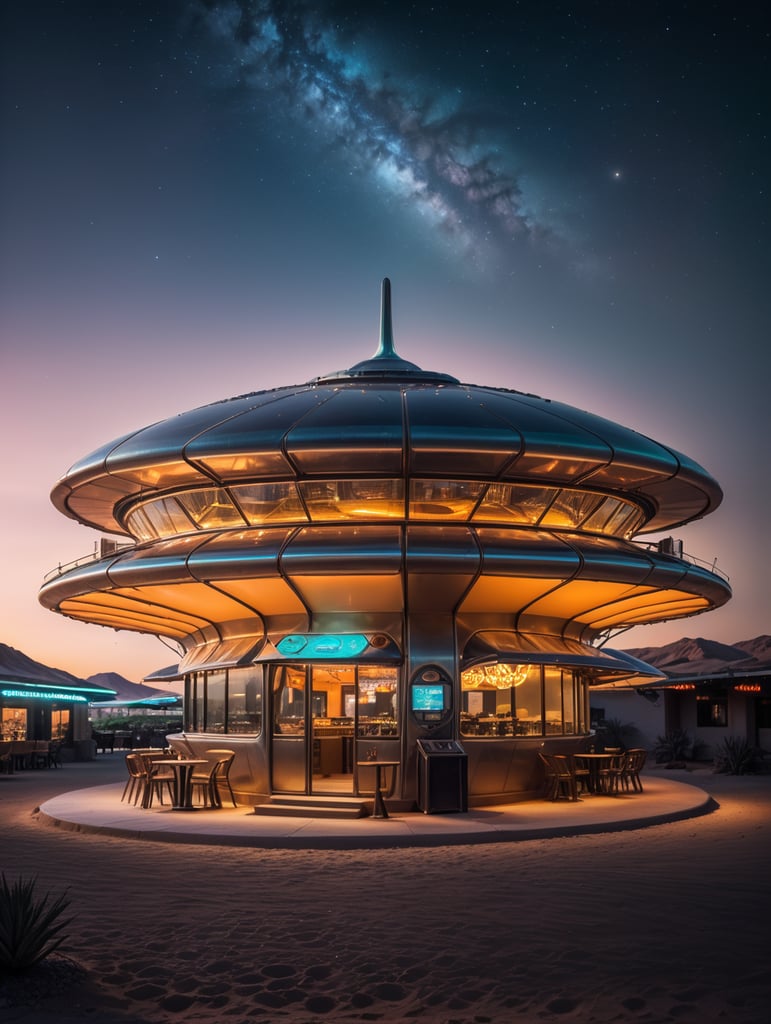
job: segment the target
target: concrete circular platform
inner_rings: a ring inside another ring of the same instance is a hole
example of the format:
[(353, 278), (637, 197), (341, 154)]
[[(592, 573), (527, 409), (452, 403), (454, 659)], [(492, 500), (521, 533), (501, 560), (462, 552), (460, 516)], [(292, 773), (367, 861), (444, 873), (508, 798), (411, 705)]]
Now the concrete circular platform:
[(387, 819), (332, 820), (308, 817), (295, 818), (255, 815), (251, 807), (201, 809), (187, 814), (156, 805), (149, 811), (121, 801), (123, 783), (98, 786), (59, 794), (40, 804), (40, 818), (48, 824), (65, 829), (142, 840), (184, 843), (296, 849), (309, 848), (370, 848), (472, 844), (517, 841), (636, 829), (706, 814), (718, 807), (708, 793), (698, 787), (651, 774), (643, 777), (644, 792), (605, 796), (587, 796), (576, 802), (546, 800), (478, 808), (459, 814), (394, 813)]

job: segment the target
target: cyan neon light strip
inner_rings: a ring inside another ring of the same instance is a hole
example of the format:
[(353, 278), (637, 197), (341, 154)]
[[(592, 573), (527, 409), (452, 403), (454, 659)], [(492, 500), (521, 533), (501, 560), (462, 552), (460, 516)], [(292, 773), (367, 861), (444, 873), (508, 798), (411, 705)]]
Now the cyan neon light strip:
[(20, 699), (38, 699), (88, 703), (87, 697), (79, 695), (60, 692), (36, 691), (16, 689), (4, 689), (0, 691), (0, 696), (5, 698)]
[[(117, 692), (108, 688), (96, 687), (82, 687), (66, 685), (63, 692), (84, 693), (94, 697), (98, 694), (103, 694), (107, 696), (116, 696)], [(31, 682), (25, 682), (22, 684), (25, 688), (40, 690), (50, 689), (51, 685), (57, 684), (38, 684)], [(19, 686), (19, 682), (15, 680), (7, 681), (0, 679), (0, 684), (13, 685)]]

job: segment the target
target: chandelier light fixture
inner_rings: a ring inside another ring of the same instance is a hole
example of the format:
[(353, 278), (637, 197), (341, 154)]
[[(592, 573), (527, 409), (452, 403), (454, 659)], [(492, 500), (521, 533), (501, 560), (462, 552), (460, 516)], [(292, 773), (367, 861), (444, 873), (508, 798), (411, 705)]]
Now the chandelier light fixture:
[(464, 671), (462, 679), (464, 689), (497, 689), (502, 690), (521, 685), (526, 680), (530, 665), (522, 664), (497, 663), (492, 665), (477, 666)]

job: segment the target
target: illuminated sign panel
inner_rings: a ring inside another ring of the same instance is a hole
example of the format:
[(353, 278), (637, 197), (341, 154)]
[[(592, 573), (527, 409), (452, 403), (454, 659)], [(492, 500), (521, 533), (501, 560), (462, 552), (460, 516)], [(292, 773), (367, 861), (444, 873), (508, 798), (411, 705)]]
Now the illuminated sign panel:
[(78, 695), (61, 692), (43, 691), (37, 691), (18, 689), (4, 689), (0, 691), (0, 696), (5, 698), (20, 699), (37, 699), (63, 701), (83, 703), (88, 703), (87, 698)]
[(303, 660), (346, 659), (360, 656), (368, 646), (368, 638), (360, 634), (324, 634), (318, 635), (292, 634), (282, 638), (275, 647), (286, 658), (302, 658)]

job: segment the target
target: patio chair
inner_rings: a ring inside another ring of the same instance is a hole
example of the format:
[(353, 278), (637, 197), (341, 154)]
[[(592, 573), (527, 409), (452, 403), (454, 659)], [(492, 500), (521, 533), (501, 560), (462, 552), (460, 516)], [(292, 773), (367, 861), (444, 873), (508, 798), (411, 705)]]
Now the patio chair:
[(198, 791), (204, 807), (218, 808), (222, 806), (217, 785), (216, 775), (223, 758), (213, 758), (205, 765), (200, 766), (192, 772), (191, 783), (193, 797)]
[(133, 753), (127, 754), (125, 760), (128, 773), (128, 777), (120, 800), (123, 801), (127, 798), (135, 804), (144, 793), (146, 778), (145, 768), (139, 755)]
[(237, 804), (229, 777), (230, 772), (235, 756), (235, 751), (228, 749), (208, 749), (205, 754), (206, 757), (215, 757), (218, 762), (215, 770), (214, 781), (217, 787), (226, 788), (228, 792), (234, 808)]
[(646, 763), (647, 755), (647, 751), (642, 748), (634, 748), (627, 751), (626, 762), (620, 780), (624, 788), (628, 791), (630, 788), (637, 792), (643, 792), (643, 786), (640, 777), (640, 773)]
[(554, 802), (563, 797), (572, 801), (577, 801), (576, 781), (568, 757), (564, 755), (557, 755), (545, 754), (539, 751), (539, 756), (545, 767), (547, 787), (547, 797)]
[(627, 755), (618, 753), (610, 756), (607, 763), (599, 766), (598, 773), (601, 792), (607, 795), (617, 795), (622, 784), (622, 778), (626, 769), (627, 759)]
[(174, 794), (175, 776), (172, 770), (167, 766), (157, 764), (158, 754), (152, 755), (139, 755), (144, 765), (146, 776), (143, 806), (151, 808), (155, 794), (158, 794), (159, 801), (163, 806), (164, 802), (163, 796), (164, 788), (168, 793), (170, 802), (174, 802)]
[(570, 768), (576, 783), (576, 792), (580, 788), (582, 793), (586, 793), (590, 791), (591, 787), (591, 776), (590, 769), (583, 764), (580, 764), (576, 754), (569, 754), (569, 760)]

